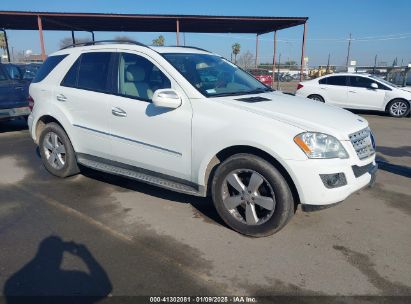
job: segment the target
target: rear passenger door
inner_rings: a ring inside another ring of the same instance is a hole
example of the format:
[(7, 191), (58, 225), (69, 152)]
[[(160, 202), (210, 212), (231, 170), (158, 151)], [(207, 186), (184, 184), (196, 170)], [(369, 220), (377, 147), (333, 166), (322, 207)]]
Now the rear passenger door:
[(347, 76), (330, 76), (319, 80), (320, 90), (320, 95), (324, 97), (326, 102), (335, 105), (342, 107), (346, 107), (347, 103)]
[(112, 87), (111, 83), (112, 61), (115, 53), (108, 51), (96, 51), (81, 54), (68, 71), (60, 85), (55, 92), (55, 99), (65, 111), (67, 116), (69, 116), (73, 126), (73, 139), (76, 145), (77, 153), (87, 154), (104, 158), (110, 158), (112, 154), (110, 143), (109, 129), (108, 125), (109, 115), (108, 104)]

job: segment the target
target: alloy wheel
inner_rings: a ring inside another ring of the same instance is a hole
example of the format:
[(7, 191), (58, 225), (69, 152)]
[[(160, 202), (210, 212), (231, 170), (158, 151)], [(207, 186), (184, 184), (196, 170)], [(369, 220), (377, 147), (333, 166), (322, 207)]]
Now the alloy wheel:
[(236, 220), (248, 225), (260, 225), (268, 221), (274, 213), (276, 202), (274, 192), (268, 181), (260, 174), (254, 170), (244, 169), (237, 169), (228, 174), (224, 180), (221, 194), (223, 199), (224, 206)]
[(408, 108), (405, 102), (403, 101), (397, 101), (393, 103), (390, 108), (390, 113), (394, 116), (401, 116), (405, 115), (406, 112)]
[(64, 145), (60, 137), (56, 133), (52, 132), (48, 132), (44, 138), (43, 143), (44, 154), (45, 154), (48, 163), (54, 168), (58, 170), (64, 167), (66, 160), (66, 150)]

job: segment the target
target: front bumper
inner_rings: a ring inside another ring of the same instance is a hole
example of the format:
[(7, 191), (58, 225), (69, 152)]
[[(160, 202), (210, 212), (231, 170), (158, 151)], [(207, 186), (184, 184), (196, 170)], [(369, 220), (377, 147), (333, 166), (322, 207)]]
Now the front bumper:
[(30, 115), (31, 111), (29, 107), (17, 107), (19, 108), (0, 109), (0, 120), (3, 119), (7, 119), (15, 117), (24, 116)]
[[(349, 159), (311, 159), (303, 161), (289, 161), (288, 164), (300, 198), (300, 202), (304, 205), (320, 206), (336, 204), (346, 199), (348, 196), (366, 186), (374, 183), (378, 166), (375, 161), (375, 154), (363, 160), (354, 162)], [(346, 185), (333, 188), (327, 188), (321, 179), (319, 174), (334, 174), (337, 173), (342, 173), (345, 175)]]

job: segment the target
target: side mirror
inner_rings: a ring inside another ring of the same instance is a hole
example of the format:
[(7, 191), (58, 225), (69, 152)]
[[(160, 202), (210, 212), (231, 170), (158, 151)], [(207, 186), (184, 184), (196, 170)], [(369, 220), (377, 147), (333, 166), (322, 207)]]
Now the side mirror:
[(174, 108), (172, 109), (178, 108), (181, 104), (181, 99), (177, 92), (175, 90), (171, 89), (159, 89), (154, 92), (152, 99), (153, 103), (156, 107)]
[(373, 89), (378, 89), (379, 88), (377, 83), (371, 83), (371, 86), (369, 86)]

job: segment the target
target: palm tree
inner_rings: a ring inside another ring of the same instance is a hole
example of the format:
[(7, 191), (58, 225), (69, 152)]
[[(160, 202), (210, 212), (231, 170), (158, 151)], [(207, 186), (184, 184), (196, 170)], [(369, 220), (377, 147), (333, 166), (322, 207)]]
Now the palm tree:
[(161, 35), (157, 38), (155, 40), (154, 38), (152, 42), (153, 46), (164, 46), (165, 42), (165, 39), (163, 35)]
[(236, 59), (238, 54), (240, 53), (240, 49), (241, 47), (239, 43), (234, 43), (232, 46), (232, 52), (234, 55), (234, 61), (236, 64)]

